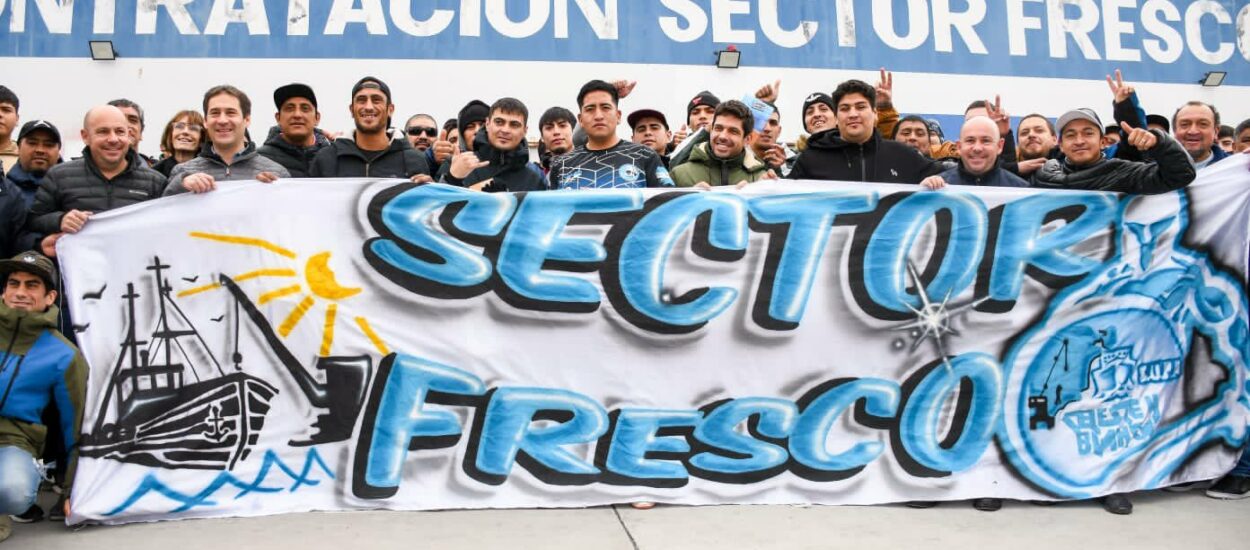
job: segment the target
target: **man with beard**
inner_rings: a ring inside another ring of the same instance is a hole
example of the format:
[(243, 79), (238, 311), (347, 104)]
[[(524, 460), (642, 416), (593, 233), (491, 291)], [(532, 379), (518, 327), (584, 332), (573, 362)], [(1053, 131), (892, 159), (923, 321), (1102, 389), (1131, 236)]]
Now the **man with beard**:
[(539, 191), (548, 189), (541, 173), (528, 165), (528, 147), (525, 138), (528, 126), (528, 108), (515, 98), (502, 98), (491, 106), (484, 132), (477, 133), (473, 150), (461, 152), (454, 156), (448, 171), (441, 181), (479, 191), (499, 192)]
[(807, 179), (888, 183), (918, 183), (926, 177), (943, 171), (942, 164), (925, 158), (913, 148), (898, 142), (884, 139), (877, 130), (876, 89), (867, 83), (857, 80), (849, 80), (838, 85), (831, 98), (836, 107), (837, 127), (817, 132), (808, 141), (808, 148), (801, 153), (788, 177), (792, 179)]
[(365, 177), (410, 179), (415, 182), (432, 182), (429, 165), (425, 154), (416, 150), (402, 135), (394, 135), (388, 130), (395, 106), (391, 101), (390, 88), (378, 78), (366, 76), (353, 86), (350, 109), (355, 125), (355, 131), (349, 136), (340, 137), (317, 153), (310, 170), (310, 177)]
[(540, 141), (538, 149), (539, 160), (535, 164), (545, 176), (549, 174), (552, 159), (567, 153), (573, 149), (573, 134), (576, 118), (572, 112), (562, 107), (550, 107), (540, 118)]
[(27, 213), (34, 201), (35, 195), (48, 170), (60, 162), (61, 137), (57, 128), (46, 120), (34, 120), (24, 124), (18, 135), (18, 162), (8, 171), (0, 188), (0, 254), (33, 249), (38, 245), (35, 234), (22, 232)]
[(203, 100), (206, 127), (209, 140), (199, 156), (174, 168), (164, 192), (166, 196), (189, 192), (200, 194), (215, 190), (217, 181), (256, 179), (263, 182), (272, 182), (279, 178), (290, 177), (289, 171), (278, 163), (258, 154), (254, 144), (246, 138), (250, 124), (251, 102), (247, 95), (239, 89), (229, 85), (218, 85), (205, 92)]
[(315, 94), (309, 86), (297, 82), (277, 88), (273, 95), (276, 109), (275, 118), (277, 125), (271, 128), (265, 143), (258, 151), (260, 155), (281, 165), (289, 172), (291, 177), (301, 178), (308, 177), (312, 161), (320, 150), (329, 145), (330, 141), (317, 127), (321, 119)]
[(419, 151), (425, 152), (433, 146), (439, 135), (439, 129), (437, 123), (432, 116), (425, 114), (416, 114), (409, 118), (405, 125), (405, 133), (410, 144)]
[(746, 146), (754, 131), (754, 119), (749, 107), (738, 101), (732, 100), (719, 104), (714, 113), (709, 141), (698, 145), (692, 150), (689, 161), (674, 169), (672, 177), (678, 187), (702, 187), (736, 185), (758, 181), (766, 175), (768, 167), (756, 158)]
[(1023, 176), (1031, 175), (1049, 159), (1058, 157), (1059, 153), (1056, 143), (1056, 138), (1053, 124), (1043, 115), (1032, 113), (1021, 119), (1018, 125), (1019, 144), (1018, 155), (1018, 173)]
[(632, 142), (643, 145), (653, 150), (661, 159), (666, 167), (669, 167), (668, 150), (673, 138), (666, 117), (658, 111), (650, 109), (644, 109), (633, 112), (626, 120), (632, 130)]
[(165, 186), (165, 177), (142, 162), (130, 146), (129, 130), (126, 117), (120, 109), (107, 105), (93, 108), (85, 115), (81, 137), (85, 145), (82, 158), (59, 164), (49, 169), (37, 193), (27, 218), (26, 230), (45, 237), (41, 248), (46, 251), (61, 233), (76, 233), (86, 225), (93, 213), (124, 207), (161, 196)]
[(593, 80), (584, 85), (578, 93), (579, 121), (587, 136), (587, 143), (553, 160), (549, 176), (549, 189), (560, 189), (670, 187), (674, 185), (669, 173), (653, 150), (644, 146), (622, 140), (615, 134), (620, 121), (618, 87), (601, 80)]

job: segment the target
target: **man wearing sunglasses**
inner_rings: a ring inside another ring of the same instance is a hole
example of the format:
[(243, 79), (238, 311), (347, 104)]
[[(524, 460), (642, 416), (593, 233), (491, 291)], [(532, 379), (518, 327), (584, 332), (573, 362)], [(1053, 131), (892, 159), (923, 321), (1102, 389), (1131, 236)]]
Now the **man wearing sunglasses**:
[(438, 124), (430, 115), (424, 114), (417, 114), (409, 118), (405, 126), (405, 131), (409, 142), (417, 151), (425, 152), (432, 147), (438, 137), (439, 131)]

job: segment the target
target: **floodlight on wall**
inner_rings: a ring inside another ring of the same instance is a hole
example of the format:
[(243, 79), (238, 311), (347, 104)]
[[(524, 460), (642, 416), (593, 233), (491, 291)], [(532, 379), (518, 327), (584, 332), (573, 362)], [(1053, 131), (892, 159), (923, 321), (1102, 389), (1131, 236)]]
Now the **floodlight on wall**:
[(92, 60), (101, 61), (109, 61), (117, 59), (117, 53), (111, 40), (103, 41), (89, 41), (89, 46)]
[(730, 45), (724, 50), (714, 52), (717, 58), (716, 67), (726, 69), (734, 69), (739, 68), (741, 59), (741, 52), (737, 50), (734, 45)]
[(1200, 82), (1203, 86), (1210, 87), (1216, 87), (1221, 86), (1227, 74), (1225, 71), (1212, 71), (1205, 74)]

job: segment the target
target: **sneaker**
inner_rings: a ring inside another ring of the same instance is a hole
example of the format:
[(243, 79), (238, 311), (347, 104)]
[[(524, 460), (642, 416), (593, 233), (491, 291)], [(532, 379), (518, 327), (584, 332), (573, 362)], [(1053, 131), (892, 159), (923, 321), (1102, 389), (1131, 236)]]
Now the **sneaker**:
[(979, 498), (972, 501), (972, 506), (977, 510), (985, 512), (992, 512), (1000, 510), (1003, 504), (1003, 500), (998, 498)]
[(1250, 496), (1250, 476), (1240, 476), (1231, 474), (1223, 477), (1205, 492), (1208, 497), (1225, 500), (1235, 500), (1244, 499)]
[(64, 522), (66, 518), (64, 510), (66, 501), (66, 497), (63, 493), (57, 500), (55, 505), (47, 512), (47, 520), (55, 522)]
[(1118, 515), (1129, 515), (1133, 512), (1133, 507), (1132, 503), (1126, 494), (1122, 493), (1118, 493), (1102, 497), (1101, 502), (1103, 507), (1107, 512)]
[(8, 515), (0, 514), (0, 542), (1, 542), (9, 538), (12, 534), (12, 521)]
[(936, 501), (909, 501), (903, 504), (908, 507), (916, 509), (924, 509), (936, 507), (939, 503)]
[(26, 524), (38, 522), (44, 520), (44, 511), (37, 505), (32, 505), (30, 508), (20, 515), (10, 515), (10, 517), (14, 522)]

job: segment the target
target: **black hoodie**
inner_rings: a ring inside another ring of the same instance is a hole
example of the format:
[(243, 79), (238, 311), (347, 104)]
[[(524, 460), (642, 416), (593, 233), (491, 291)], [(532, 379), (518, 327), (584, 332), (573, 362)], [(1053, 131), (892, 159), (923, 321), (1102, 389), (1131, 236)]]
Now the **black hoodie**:
[(796, 179), (917, 184), (926, 177), (943, 172), (942, 163), (925, 158), (913, 148), (901, 143), (883, 139), (877, 131), (865, 144), (856, 144), (843, 140), (833, 128), (818, 133), (809, 138), (806, 149), (799, 155), (787, 178)]
[(257, 151), (260, 155), (276, 162), (286, 168), (294, 178), (301, 178), (308, 177), (312, 162), (318, 152), (323, 148), (329, 145), (330, 141), (320, 129), (314, 129), (315, 141), (313, 146), (305, 147), (292, 144), (282, 137), (280, 126), (272, 126), (264, 145)]
[(493, 182), (483, 189), (490, 192), (501, 192), (538, 191), (547, 189), (545, 178), (530, 167), (528, 149), (524, 142), (511, 151), (498, 151), (489, 142), (486, 131), (478, 131), (473, 144), (473, 150), (480, 161), (490, 161), (489, 165), (476, 169), (462, 180), (454, 177), (448, 171), (442, 175), (441, 182), (466, 187), (493, 178)]

